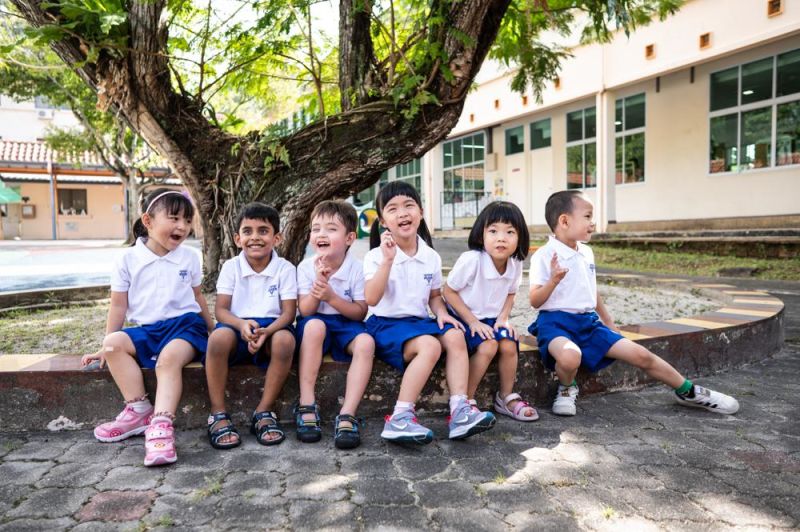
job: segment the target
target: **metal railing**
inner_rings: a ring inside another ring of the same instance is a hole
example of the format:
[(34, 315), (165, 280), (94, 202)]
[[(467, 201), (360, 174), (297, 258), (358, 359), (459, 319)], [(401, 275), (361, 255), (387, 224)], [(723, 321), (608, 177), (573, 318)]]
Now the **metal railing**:
[(486, 192), (463, 192), (445, 191), (440, 194), (440, 205), (441, 225), (440, 229), (451, 229), (470, 228), (478, 214), (484, 207), (494, 199), (490, 193)]

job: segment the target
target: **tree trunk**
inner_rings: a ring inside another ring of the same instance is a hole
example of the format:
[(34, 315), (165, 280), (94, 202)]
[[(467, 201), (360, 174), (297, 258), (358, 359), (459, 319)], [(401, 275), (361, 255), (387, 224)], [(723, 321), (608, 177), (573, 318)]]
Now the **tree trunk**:
[(129, 246), (135, 243), (135, 237), (133, 231), (134, 224), (140, 218), (140, 203), (139, 198), (140, 190), (138, 176), (129, 174), (126, 177), (121, 177), (125, 191), (126, 203), (126, 213), (127, 235), (124, 244)]

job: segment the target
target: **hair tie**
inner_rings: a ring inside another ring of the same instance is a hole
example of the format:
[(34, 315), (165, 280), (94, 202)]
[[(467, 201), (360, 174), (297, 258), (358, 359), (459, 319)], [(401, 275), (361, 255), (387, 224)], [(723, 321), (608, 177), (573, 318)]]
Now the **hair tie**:
[(172, 190), (168, 190), (158, 195), (152, 200), (150, 202), (144, 212), (149, 214), (150, 209), (155, 203), (156, 201), (165, 196), (171, 194), (177, 194), (186, 197), (184, 193), (179, 191)]

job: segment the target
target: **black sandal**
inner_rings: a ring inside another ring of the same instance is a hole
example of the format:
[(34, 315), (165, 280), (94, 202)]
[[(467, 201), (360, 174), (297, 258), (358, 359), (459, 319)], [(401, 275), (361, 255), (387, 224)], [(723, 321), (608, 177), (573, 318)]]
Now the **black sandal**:
[[(239, 433), (233, 424), (228, 412), (221, 411), (210, 415), (208, 421), (207, 432), (210, 444), (213, 448), (222, 450), (231, 449), (237, 447), (241, 444), (241, 438)], [(236, 441), (232, 442), (220, 443), (220, 440), (227, 435), (236, 435)], [(220, 428), (214, 428), (222, 421), (228, 421), (228, 425)]]
[[(304, 443), (312, 443), (320, 441), (322, 437), (320, 422), (319, 407), (315, 404), (310, 405), (296, 405), (294, 411), (297, 430), (297, 438)], [(313, 421), (303, 420), (303, 414), (313, 414), (315, 418)]]
[[(274, 412), (266, 411), (254, 412), (252, 417), (250, 430), (252, 434), (256, 436), (258, 442), (263, 445), (267, 446), (280, 444), (285, 438), (285, 433)], [(273, 439), (264, 439), (264, 434), (278, 434), (280, 437)]]
[[(361, 420), (350, 415), (346, 414), (340, 414), (335, 419), (335, 434), (334, 438), (335, 446), (340, 449), (350, 449), (358, 447), (361, 443), (360, 430)], [(351, 423), (351, 427), (339, 426), (342, 421)]]

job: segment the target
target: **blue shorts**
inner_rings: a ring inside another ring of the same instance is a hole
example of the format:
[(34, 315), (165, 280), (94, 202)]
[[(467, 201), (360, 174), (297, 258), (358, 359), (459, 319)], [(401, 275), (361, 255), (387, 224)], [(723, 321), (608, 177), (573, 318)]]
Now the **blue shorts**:
[(381, 317), (373, 315), (366, 320), (366, 331), (374, 338), (376, 346), (376, 357), (393, 367), (401, 371), (405, 371), (405, 362), (403, 356), (403, 347), (405, 342), (419, 336), (428, 335), (439, 336), (454, 327), (449, 323), (441, 330), (436, 320), (429, 318), (410, 317), (404, 318), (395, 318)]
[(551, 340), (558, 337), (566, 337), (577, 345), (582, 353), (581, 366), (592, 372), (596, 372), (610, 365), (615, 360), (605, 356), (613, 345), (624, 337), (605, 326), (595, 312), (577, 314), (560, 311), (540, 311), (537, 320), (529, 326), (528, 330), (531, 334), (536, 336), (540, 355), (545, 366), (552, 370), (555, 370), (555, 359), (548, 353), (548, 347)]
[(130, 337), (134, 345), (136, 357), (140, 366), (144, 368), (155, 368), (157, 360), (161, 352), (168, 343), (175, 339), (181, 339), (190, 343), (197, 352), (193, 361), (198, 361), (206, 352), (208, 335), (206, 322), (199, 313), (190, 312), (180, 316), (156, 322), (152, 324), (126, 328), (121, 330)]
[(298, 349), (302, 342), (304, 329), (310, 321), (319, 320), (325, 324), (326, 332), (322, 347), (322, 354), (329, 353), (333, 359), (339, 362), (350, 362), (353, 358), (347, 354), (346, 347), (360, 334), (367, 332), (363, 322), (352, 320), (339, 314), (325, 314), (317, 313), (306, 317), (300, 317), (297, 321), (297, 341)]
[[(249, 352), (246, 341), (243, 340), (238, 329), (230, 325), (223, 323), (217, 323), (214, 329), (227, 328), (231, 330), (235, 333), (237, 342), (235, 351), (229, 357), (228, 362), (229, 366), (248, 364), (255, 365), (261, 369), (267, 369), (270, 359), (267, 353), (267, 344), (272, 338), (267, 339), (264, 344), (258, 352), (254, 354)], [(277, 318), (241, 318), (247, 320), (255, 320), (262, 328), (267, 327), (274, 322)], [(284, 329), (292, 333), (294, 337), (295, 332), (293, 325), (287, 325)], [(205, 362), (205, 356), (202, 361)]]
[[(473, 336), (467, 323), (457, 317), (464, 327), (465, 332), (464, 332), (469, 354), (474, 354), (474, 353), (485, 339), (476, 334)], [(499, 330), (494, 331), (494, 339), (498, 342), (502, 340), (510, 340), (515, 342), (518, 346), (519, 342), (510, 334), (509, 330), (502, 326)], [(496, 322), (496, 318), (485, 318), (480, 320), (483, 323), (493, 328)]]

